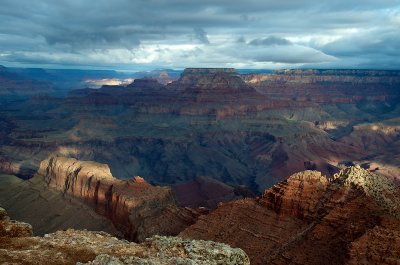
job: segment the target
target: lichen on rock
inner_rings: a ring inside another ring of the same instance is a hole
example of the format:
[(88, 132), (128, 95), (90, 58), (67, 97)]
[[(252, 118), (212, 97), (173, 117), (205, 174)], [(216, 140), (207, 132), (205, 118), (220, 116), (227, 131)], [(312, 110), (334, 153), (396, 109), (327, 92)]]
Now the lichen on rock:
[[(69, 264), (88, 265), (162, 265), (171, 265), (175, 264), (190, 265), (204, 264), (211, 265), (249, 265), (250, 261), (246, 253), (238, 248), (232, 248), (226, 244), (200, 240), (190, 240), (177, 237), (155, 236), (147, 239), (140, 244), (118, 239), (104, 232), (96, 232), (84, 230), (75, 230), (71, 229), (60, 231), (40, 237), (32, 237), (32, 227), (28, 224), (11, 221), (5, 217), (0, 222), (0, 264), (50, 264), (65, 265)], [(6, 215), (5, 210), (0, 207), (0, 214)]]
[(377, 175), (369, 171), (362, 168), (358, 165), (348, 167), (342, 170), (338, 173), (334, 175), (334, 180), (343, 182), (344, 186), (354, 187), (360, 189), (368, 196), (372, 197), (380, 206), (391, 214), (397, 217), (400, 217), (399, 209), (399, 205), (393, 200), (393, 196), (396, 196), (396, 187), (393, 182), (386, 178)]
[[(250, 264), (249, 259), (243, 250), (236, 248), (232, 248), (227, 245), (210, 241), (196, 240), (187, 240), (177, 237), (154, 236), (154, 237), (148, 239), (142, 244), (143, 250), (138, 256), (124, 255), (118, 257), (114, 257), (107, 254), (103, 254), (99, 255), (92, 261), (84, 264), (89, 265), (139, 265), (143, 264), (160, 265), (173, 265), (177, 264), (186, 265), (204, 264), (211, 265), (223, 264), (230, 265), (241, 265)], [(82, 263), (76, 263), (82, 265)]]

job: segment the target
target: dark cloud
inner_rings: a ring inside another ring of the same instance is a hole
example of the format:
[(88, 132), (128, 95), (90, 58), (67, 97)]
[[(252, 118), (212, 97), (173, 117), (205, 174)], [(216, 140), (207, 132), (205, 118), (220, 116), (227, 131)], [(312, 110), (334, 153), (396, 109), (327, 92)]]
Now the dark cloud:
[(194, 31), (194, 37), (202, 43), (204, 44), (208, 44), (210, 43), (208, 38), (207, 35), (207, 33), (203, 30), (205, 29), (199, 28), (195, 28)]
[(336, 67), (347, 66), (373, 65), (377, 68), (386, 68), (398, 58), (400, 27), (400, 4), (398, 0), (342, 0), (330, 1), (298, 0), (294, 1), (258, 0), (205, 0), (201, 1), (179, 0), (112, 0), (99, 0), (95, 1), (83, 0), (0, 0), (0, 63), (45, 64), (105, 65), (110, 66), (131, 65), (135, 67), (154, 65), (154, 67), (171, 66), (183, 66), (215, 64), (220, 66), (231, 65), (262, 67), (279, 67), (287, 64), (304, 65), (317, 63), (327, 63)]
[(362, 57), (374, 55), (387, 56), (394, 56), (400, 58), (400, 35), (394, 30), (371, 30), (366, 32), (355, 33), (345, 38), (340, 39), (332, 42), (322, 47), (322, 50), (333, 55), (338, 56), (344, 56), (342, 57), (353, 56)]
[(249, 45), (259, 46), (263, 46), (280, 45), (291, 45), (292, 43), (286, 39), (273, 36), (269, 36), (269, 37), (261, 39), (255, 39), (249, 42)]

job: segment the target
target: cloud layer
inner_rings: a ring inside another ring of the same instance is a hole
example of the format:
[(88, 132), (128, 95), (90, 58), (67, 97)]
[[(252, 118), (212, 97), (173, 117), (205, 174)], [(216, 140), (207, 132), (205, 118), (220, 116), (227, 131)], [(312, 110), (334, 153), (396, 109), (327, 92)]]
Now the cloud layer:
[(0, 64), (20, 66), (83, 67), (93, 67), (138, 70), (159, 67), (224, 67), (228, 66), (246, 68), (318, 67), (400, 69), (400, 0), (348, 0), (324, 1), (298, 0), (294, 1), (256, 0), (241, 1), (235, 0), (206, 0), (200, 1), (178, 0), (115, 0), (111, 1), (105, 0), (90, 1), (86, 0), (18, 0), (0, 0)]

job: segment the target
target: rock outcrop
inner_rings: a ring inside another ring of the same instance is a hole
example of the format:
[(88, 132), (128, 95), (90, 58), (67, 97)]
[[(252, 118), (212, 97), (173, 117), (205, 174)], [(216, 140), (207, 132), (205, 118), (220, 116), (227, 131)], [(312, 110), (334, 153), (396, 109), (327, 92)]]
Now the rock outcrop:
[(166, 235), (176, 235), (186, 227), (191, 224), (196, 220), (198, 214), (196, 211), (177, 207), (175, 201), (173, 194), (170, 188), (153, 186), (143, 181), (137, 181), (137, 178), (132, 181), (125, 181), (114, 178), (111, 173), (107, 165), (97, 163), (88, 161), (79, 161), (73, 158), (57, 157), (52, 157), (42, 162), (35, 177), (40, 177), (44, 179), (50, 189), (56, 190), (66, 195), (78, 199), (92, 207), (97, 213), (110, 219), (118, 230), (122, 232), (125, 238), (135, 241), (142, 241), (146, 238), (155, 234)]
[(104, 232), (94, 232), (83, 230), (76, 230), (70, 229), (46, 235), (42, 237), (32, 237), (32, 227), (26, 223), (11, 222), (6, 218), (4, 209), (0, 207), (0, 264), (52, 264), (56, 265), (77, 264), (102, 264), (129, 265), (150, 264), (159, 265), (188, 264), (226, 264), (249, 265), (249, 259), (244, 251), (224, 244), (209, 241), (187, 240), (177, 237), (170, 237), (156, 236), (147, 239), (141, 244), (131, 243), (127, 241), (118, 239)]
[(182, 74), (180, 79), (170, 84), (169, 89), (182, 90), (180, 100), (186, 103), (194, 102), (210, 104), (215, 103), (226, 105), (242, 105), (249, 104), (249, 102), (257, 103), (257, 97), (263, 97), (254, 88), (248, 85), (241, 79), (239, 75), (234, 69), (230, 68), (215, 69), (211, 68), (187, 68)]
[(215, 210), (208, 215), (200, 217), (196, 224), (191, 226), (181, 233), (181, 236), (194, 239), (207, 239), (226, 243), (245, 250), (253, 264), (381, 264), (397, 264), (400, 260), (398, 237), (400, 221), (398, 215), (400, 208), (398, 207), (400, 190), (386, 180), (357, 166), (341, 170), (334, 178), (329, 180), (316, 171), (307, 171), (295, 174), (287, 180), (265, 191), (263, 195), (257, 199), (246, 199), (222, 204)]
[(32, 227), (31, 225), (23, 222), (14, 221), (9, 218), (5, 209), (0, 207), (0, 238), (3, 237), (9, 238), (16, 237), (23, 237), (32, 236), (33, 232)]
[(373, 197), (376, 203), (391, 214), (399, 218), (400, 220), (400, 201), (398, 197), (397, 188), (393, 182), (383, 177), (377, 175), (366, 170), (362, 168), (358, 165), (353, 166), (345, 169), (334, 175), (334, 179), (342, 182), (346, 186), (355, 187), (356, 189), (360, 189), (368, 196)]
[(288, 178), (287, 180), (281, 182), (269, 189), (265, 191), (259, 201), (267, 206), (267, 208), (274, 210), (279, 215), (293, 216), (302, 219), (311, 219), (316, 217), (317, 212), (320, 201), (326, 192), (329, 184), (327, 178), (317, 171), (303, 171), (305, 172), (296, 173)]

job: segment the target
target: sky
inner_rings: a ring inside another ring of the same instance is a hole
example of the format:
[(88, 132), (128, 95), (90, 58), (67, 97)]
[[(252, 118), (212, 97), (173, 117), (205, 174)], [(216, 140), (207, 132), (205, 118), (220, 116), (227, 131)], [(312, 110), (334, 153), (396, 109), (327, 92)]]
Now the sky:
[(120, 0), (0, 0), (0, 64), (7, 66), (26, 67), (101, 69), (112, 69), (128, 71), (148, 70), (158, 68), (213, 67), (228, 67), (256, 69), (306, 68), (400, 69), (400, 0), (257, 0)]

